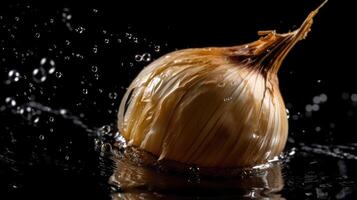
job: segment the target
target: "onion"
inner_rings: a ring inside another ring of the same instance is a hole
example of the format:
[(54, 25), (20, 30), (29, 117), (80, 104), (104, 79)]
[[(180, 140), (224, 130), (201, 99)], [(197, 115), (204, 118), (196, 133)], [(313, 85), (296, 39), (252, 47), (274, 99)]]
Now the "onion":
[(264, 163), (278, 155), (283, 151), (287, 139), (288, 129), (288, 122), (285, 105), (279, 90), (277, 74), (283, 60), (294, 45), (300, 40), (305, 38), (311, 27), (313, 18), (324, 3), (319, 7), (310, 13), (298, 30), (283, 34), (279, 34), (274, 31), (259, 31), (260, 38), (256, 41), (239, 46), (186, 49), (173, 52), (163, 56), (150, 64), (133, 80), (121, 102), (118, 115), (118, 128), (129, 145), (153, 154), (160, 160), (169, 160), (201, 167), (227, 168), (232, 167), (249, 167)]

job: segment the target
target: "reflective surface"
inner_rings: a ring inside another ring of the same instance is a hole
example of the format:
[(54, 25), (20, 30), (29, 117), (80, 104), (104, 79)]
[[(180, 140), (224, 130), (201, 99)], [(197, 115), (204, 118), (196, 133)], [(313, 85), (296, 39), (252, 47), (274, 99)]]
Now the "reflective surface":
[[(317, 6), (307, 3), (292, 2), (295, 6), (275, 3), (256, 6), (257, 12), (247, 12), (258, 3), (253, 1), (238, 8), (240, 12), (226, 12), (219, 20), (227, 19), (227, 24), (194, 20), (190, 22), (157, 25), (149, 16), (137, 23), (127, 23), (128, 16), (122, 13), (117, 15), (117, 7), (110, 9), (111, 5), (90, 6), (66, 4), (40, 5), (31, 3), (2, 5), (0, 9), (0, 186), (1, 194), (10, 194), (13, 200), (18, 197), (35, 198), (48, 198), (47, 193), (53, 193), (55, 198), (134, 199), (218, 199), (260, 198), (275, 199), (356, 199), (357, 161), (356, 117), (357, 107), (357, 91), (351, 52), (346, 50), (346, 45), (357, 46), (348, 37), (351, 12), (346, 11), (350, 6), (330, 1), (315, 21), (311, 35), (292, 51), (279, 73), (280, 87), (289, 112), (289, 134), (288, 143), (280, 162), (255, 174), (216, 180), (198, 176), (194, 168), (186, 174), (177, 176), (158, 172), (132, 165), (121, 158), (120, 149), (112, 144), (121, 139), (115, 125), (118, 106), (126, 88), (140, 70), (151, 61), (168, 52), (187, 47), (224, 46), (239, 44), (256, 39), (256, 31), (275, 28), (287, 30), (295, 24), (299, 24), (307, 12)], [(204, 16), (214, 9), (201, 11)], [(222, 5), (226, 10), (233, 6)], [(209, 14), (208, 19), (215, 18)]]
[(262, 198), (283, 199), (280, 194), (275, 194), (283, 188), (284, 181), (281, 172), (281, 167), (279, 163), (272, 164), (269, 168), (243, 173), (241, 175), (222, 178), (203, 177), (199, 175), (199, 169), (195, 168), (188, 168), (185, 174), (175, 173), (164, 173), (151, 168), (147, 168), (140, 166), (136, 166), (126, 160), (116, 159), (116, 169), (109, 181), (114, 185), (120, 188), (119, 192), (113, 194), (113, 199), (189, 199), (193, 197), (203, 199), (222, 199), (253, 198)]

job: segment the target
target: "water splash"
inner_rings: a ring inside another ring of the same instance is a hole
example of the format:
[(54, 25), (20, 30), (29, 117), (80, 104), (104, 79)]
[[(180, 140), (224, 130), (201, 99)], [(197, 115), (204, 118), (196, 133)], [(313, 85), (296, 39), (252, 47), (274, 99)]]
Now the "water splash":
[[(107, 177), (113, 173), (113, 163), (107, 158), (114, 155), (117, 168), (114, 170), (113, 179), (122, 179), (135, 185), (131, 187), (122, 187), (125, 182), (114, 182), (113, 198), (141, 197), (141, 198), (187, 197), (191, 195), (201, 199), (208, 198), (210, 194), (218, 198), (270, 198), (277, 197), (264, 194), (270, 191), (268, 177), (276, 176), (261, 166), (257, 167), (262, 172), (254, 176), (245, 175), (243, 180), (239, 179), (218, 183), (219, 187), (210, 187), (216, 183), (199, 176), (202, 170), (194, 166), (187, 169), (187, 173), (183, 178), (155, 172), (129, 165), (119, 158), (127, 147), (125, 140), (116, 129), (114, 124), (119, 101), (130, 81), (144, 66), (175, 47), (168, 46), (167, 41), (154, 41), (126, 26), (115, 29), (100, 23), (93, 23), (104, 13), (99, 9), (90, 9), (88, 13), (94, 19), (92, 24), (81, 21), (82, 15), (72, 8), (61, 8), (35, 19), (32, 14), (36, 9), (31, 7), (22, 9), (14, 7), (12, 16), (0, 16), (1, 24), (8, 37), (1, 39), (1, 73), (5, 76), (1, 86), (0, 107), (1, 127), (0, 162), (10, 169), (4, 173), (13, 172), (14, 177), (22, 176), (24, 166), (30, 168), (38, 163), (45, 164), (53, 163), (53, 167), (59, 167), (68, 172), (90, 171), (91, 178), (97, 169), (102, 177)], [(299, 133), (305, 142), (315, 132), (328, 138), (333, 138), (329, 131), (340, 124), (332, 122), (318, 123), (318, 117), (325, 114), (330, 101), (334, 101), (334, 94), (323, 91), (317, 91), (307, 99), (303, 107), (293, 104), (289, 108), (292, 136), (289, 146), (280, 158), (284, 174), (275, 180), (285, 179), (286, 189), (305, 195), (299, 199), (333, 197), (337, 199), (348, 198), (351, 193), (355, 192), (355, 175), (350, 172), (354, 169), (357, 153), (355, 143), (338, 145), (330, 144), (298, 143)], [(356, 91), (342, 91), (337, 96), (342, 100), (340, 110), (346, 111), (348, 116), (354, 116), (357, 100)], [(22, 188), (21, 178), (9, 184), (8, 189), (17, 190)], [(85, 142), (79, 143), (74, 139), (82, 132), (86, 136), (79, 138)], [(17, 133), (19, 126), (31, 130)], [(336, 176), (325, 167), (335, 167)], [(247, 183), (243, 189), (236, 186), (243, 182)], [(14, 41), (27, 44), (19, 48)], [(311, 127), (307, 126), (305, 121), (313, 121)], [(21, 147), (26, 148), (24, 152), (15, 151)], [(317, 80), (318, 85), (324, 85), (325, 81)], [(95, 149), (98, 154), (91, 154), (90, 149)], [(87, 157), (91, 157), (91, 162), (83, 162)], [(217, 87), (224, 87), (225, 83), (221, 82)], [(177, 178), (180, 188), (174, 185)], [(306, 170), (301, 168), (301, 162), (306, 166)], [(314, 116), (303, 115), (306, 111)], [(230, 96), (222, 100), (229, 102)], [(62, 127), (61, 120), (67, 121)], [(321, 143), (327, 142), (319, 137)], [(71, 137), (64, 137), (67, 132)], [(22, 156), (30, 159), (21, 160)], [(103, 186), (108, 180), (104, 178)], [(5, 120), (14, 120), (9, 123)], [(88, 168), (91, 163), (94, 167)], [(294, 166), (299, 169), (294, 171)]]
[(8, 81), (7, 79), (6, 84), (10, 84), (16, 82), (18, 82), (20, 80), (21, 76), (19, 72), (17, 70), (13, 69), (9, 71), (8, 74)]

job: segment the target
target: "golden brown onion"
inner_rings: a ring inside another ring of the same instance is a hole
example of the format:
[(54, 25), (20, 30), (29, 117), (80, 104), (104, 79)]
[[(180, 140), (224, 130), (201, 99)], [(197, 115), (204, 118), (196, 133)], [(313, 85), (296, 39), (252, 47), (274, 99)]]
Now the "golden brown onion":
[(320, 7), (311, 12), (301, 26), (295, 31), (283, 34), (279, 34), (274, 31), (260, 31), (261, 38), (254, 42), (238, 46), (188, 49), (176, 51), (163, 56), (144, 68), (130, 85), (120, 105), (118, 117), (118, 127), (128, 144), (156, 155), (159, 160), (165, 159), (205, 167), (248, 167), (263, 163), (281, 153), (285, 145), (288, 131), (288, 124), (285, 105), (279, 90), (277, 72), (283, 60), (292, 47), (308, 33), (312, 24), (312, 19)]

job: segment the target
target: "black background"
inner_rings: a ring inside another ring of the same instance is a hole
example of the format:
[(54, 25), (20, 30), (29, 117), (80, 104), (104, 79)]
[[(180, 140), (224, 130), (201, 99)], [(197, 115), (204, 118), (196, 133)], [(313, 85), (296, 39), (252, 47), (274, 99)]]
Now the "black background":
[[(126, 87), (135, 76), (147, 63), (139, 63), (132, 67), (120, 67), (122, 61), (125, 65), (132, 60), (136, 52), (151, 52), (153, 59), (173, 50), (192, 47), (223, 46), (232, 46), (257, 40), (257, 31), (275, 29), (279, 32), (286, 32), (298, 27), (312, 9), (317, 7), (322, 1), (301, 0), (285, 1), (255, 1), (222, 1), (202, 2), (170, 1), (158, 3), (137, 1), (123, 2), (54, 2), (40, 3), (36, 2), (2, 3), (0, 10), (0, 25), (7, 25), (0, 28), (1, 43), (0, 58), (7, 58), (1, 61), (0, 72), (1, 80), (6, 80), (8, 71), (14, 67), (23, 74), (30, 74), (42, 57), (55, 57), (56, 53), (48, 51), (48, 47), (53, 43), (61, 45), (66, 38), (73, 42), (70, 50), (63, 49), (69, 53), (74, 49), (84, 54), (84, 59), (66, 61), (61, 57), (56, 59), (56, 68), (64, 73), (60, 80), (49, 77), (47, 81), (37, 86), (45, 92), (34, 91), (35, 100), (56, 109), (64, 107), (77, 116), (84, 114), (82, 121), (94, 128), (107, 124), (115, 124), (117, 107)], [(357, 87), (355, 53), (356, 42), (354, 28), (357, 16), (352, 1), (344, 1), (330, 0), (315, 18), (312, 29), (307, 38), (296, 45), (284, 62), (279, 74), (281, 92), (289, 108), (291, 116), (300, 113), (298, 121), (290, 119), (290, 146), (300, 142), (307, 144), (315, 143), (331, 145), (356, 143), (356, 104), (341, 97), (343, 93), (357, 93)], [(50, 198), (54, 197), (75, 198), (91, 197), (97, 199), (105, 199), (110, 190), (106, 183), (111, 170), (98, 166), (98, 162), (107, 162), (100, 159), (94, 149), (93, 138), (88, 136), (87, 132), (66, 120), (56, 119), (55, 134), (47, 137), (48, 128), (44, 123), (36, 127), (25, 123), (21, 116), (13, 115), (11, 109), (0, 113), (0, 161), (0, 191), (9, 192), (14, 199), (19, 194), (34, 194), (38, 197)], [(107, 47), (103, 42), (104, 36), (99, 32), (104, 29), (115, 34), (132, 33), (162, 46), (160, 53), (149, 50), (145, 40), (136, 46), (128, 42)], [(31, 80), (23, 80), (15, 84), (0, 84), (0, 101), (4, 102), (7, 96), (16, 96), (18, 104), (28, 102), (28, 96), (23, 94)], [(61, 21), (62, 8), (69, 8), (73, 18), (70, 23), (74, 26), (79, 25), (87, 28), (81, 37), (68, 31)], [(305, 106), (312, 103), (312, 98), (322, 93), (326, 94), (329, 100), (317, 111), (305, 117)], [(63, 155), (56, 150), (70, 141), (70, 161), (63, 161)], [(31, 48), (35, 54), (22, 61), (14, 56), (14, 52), (20, 52)], [(16, 33), (15, 39), (11, 38), (7, 28), (13, 26), (15, 16), (20, 16), (19, 29), (10, 31)], [(99, 66), (100, 80), (96, 83), (92, 76), (91, 68), (94, 64)], [(92, 44), (98, 44), (101, 50), (95, 57), (91, 53)], [(39, 133), (45, 134), (48, 139), (45, 144), (38, 142)], [(108, 92), (117, 92), (118, 96), (114, 101), (107, 98)], [(41, 25), (51, 17), (55, 18), (55, 24), (47, 26)], [(84, 87), (89, 88), (89, 95), (84, 96), (80, 93)], [(33, 37), (36, 32), (42, 33), (40, 39)], [(92, 92), (101, 87), (105, 93)], [(42, 194), (44, 190), (53, 194), (49, 196)], [(320, 132), (315, 131), (316, 125), (322, 128)], [(11, 137), (17, 139), (16, 143), (11, 143)], [(80, 84), (80, 80), (85, 80), (86, 85)], [(96, 105), (90, 104), (94, 100), (98, 101)], [(93, 8), (99, 12), (93, 15)], [(52, 85), (57, 85), (58, 89), (53, 89)], [(39, 24), (35, 29), (33, 24)]]
[[(29, 17), (34, 17), (32, 23), (46, 19), (46, 16), (52, 16), (63, 8), (68, 7), (76, 16), (72, 21), (89, 27), (88, 33), (82, 38), (72, 38), (78, 42), (77, 48), (85, 50), (88, 41), (97, 40), (99, 36), (91, 30), (105, 28), (115, 33), (119, 33), (128, 30), (150, 40), (167, 43), (167, 48), (162, 48), (161, 52), (152, 55), (154, 59), (168, 52), (178, 49), (193, 47), (222, 46), (229, 46), (251, 42), (258, 38), (257, 31), (274, 29), (281, 33), (296, 29), (311, 11), (323, 2), (321, 1), (274, 1), (254, 1), (236, 2), (232, 1), (212, 2), (189, 2), (185, 1), (175, 2), (140, 2), (142, 1), (76, 3), (72, 2), (60, 3), (29, 3), (36, 10)], [(299, 112), (304, 115), (306, 104), (312, 104), (313, 96), (325, 93), (328, 97), (328, 101), (319, 112), (314, 114), (312, 118), (304, 119), (290, 124), (294, 133), (303, 129), (314, 129), (315, 125), (328, 126), (332, 123), (339, 129), (335, 139), (342, 142), (356, 141), (354, 121), (355, 117), (355, 106), (349, 101), (341, 99), (342, 93), (356, 93), (357, 81), (355, 74), (354, 53), (353, 49), (356, 45), (353, 28), (355, 20), (353, 3), (330, 0), (316, 17), (312, 29), (307, 38), (299, 43), (287, 57), (279, 73), (281, 91), (287, 104), (292, 114)], [(126, 86), (144, 65), (140, 64), (134, 69), (127, 70), (119, 67), (118, 57), (131, 56), (137, 49), (144, 51), (146, 45), (109, 49), (97, 58), (86, 57), (88, 62), (96, 62), (105, 66), (103, 77), (102, 87)], [(61, 32), (55, 32), (44, 41), (34, 41), (30, 43), (27, 39), (25, 30), (23, 42), (31, 46), (45, 47), (48, 41), (64, 39)], [(63, 70), (70, 69), (74, 80), (87, 66), (81, 62), (76, 66), (67, 67)], [(91, 12), (92, 8), (98, 9), (99, 13), (93, 16)], [(74, 89), (65, 92), (72, 92), (75, 97), (78, 90)], [(72, 84), (72, 79), (62, 84)], [(328, 136), (316, 140), (320, 142)], [(69, 101), (66, 97), (60, 101)], [(123, 91), (119, 91), (120, 97)]]

